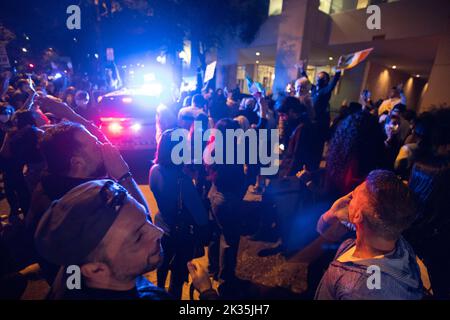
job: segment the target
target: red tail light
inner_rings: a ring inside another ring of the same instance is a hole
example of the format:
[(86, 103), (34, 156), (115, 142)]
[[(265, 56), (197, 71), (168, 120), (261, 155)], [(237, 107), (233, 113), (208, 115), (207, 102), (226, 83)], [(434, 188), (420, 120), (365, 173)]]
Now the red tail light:
[(109, 118), (102, 117), (100, 119), (101, 123), (100, 128), (106, 128), (108, 133), (112, 135), (118, 135), (130, 133), (132, 134), (140, 131), (142, 127), (140, 123), (135, 123), (129, 118), (123, 118), (107, 117)]
[(117, 122), (122, 122), (128, 121), (132, 120), (128, 118), (114, 117), (101, 117), (100, 120), (102, 123)]
[(123, 128), (123, 126), (118, 122), (113, 122), (108, 125), (108, 131), (113, 134), (120, 134), (122, 132)]

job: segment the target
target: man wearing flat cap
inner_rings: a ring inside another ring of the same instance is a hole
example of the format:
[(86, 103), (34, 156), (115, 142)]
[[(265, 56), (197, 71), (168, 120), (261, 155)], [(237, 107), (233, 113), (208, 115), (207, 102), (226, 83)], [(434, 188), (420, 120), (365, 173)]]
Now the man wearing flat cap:
[[(34, 237), (36, 249), (40, 255), (50, 262), (61, 267), (53, 285), (49, 298), (54, 299), (108, 300), (113, 299), (149, 299), (153, 300), (168, 299), (169, 295), (146, 280), (142, 275), (157, 268), (163, 259), (160, 243), (163, 231), (148, 221), (145, 208), (138, 202), (121, 186), (111, 180), (94, 180), (82, 184), (72, 189), (60, 199), (53, 202), (49, 209), (43, 215), (37, 227)], [(78, 289), (67, 284), (74, 266), (78, 267), (81, 272), (81, 285)]]

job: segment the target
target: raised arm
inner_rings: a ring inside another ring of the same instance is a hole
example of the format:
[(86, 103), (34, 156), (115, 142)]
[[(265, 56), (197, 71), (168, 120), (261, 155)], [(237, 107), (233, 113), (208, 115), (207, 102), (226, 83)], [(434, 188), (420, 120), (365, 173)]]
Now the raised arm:
[[(326, 93), (331, 93), (335, 88), (337, 84), (340, 79), (342, 70), (336, 68), (336, 71), (334, 76), (327, 86), (325, 90), (323, 90), (325, 94)], [(342, 65), (343, 57), (342, 55), (339, 59), (337, 66), (338, 66)]]
[(402, 104), (406, 105), (407, 102), (406, 97), (403, 90), (403, 84), (399, 84), (397, 87), (399, 92), (400, 98)]
[(334, 76), (326, 88), (327, 93), (328, 92), (332, 92), (335, 88), (337, 84), (340, 79), (341, 75), (341, 70), (337, 70)]
[(309, 81), (308, 76), (305, 70), (305, 63), (306, 65), (305, 61), (301, 60), (298, 64), (296, 64), (297, 69), (300, 71), (301, 76), (307, 78)]
[(58, 118), (62, 119), (66, 119), (69, 121), (78, 123), (84, 125), (89, 132), (95, 136), (102, 142), (108, 142), (107, 138), (104, 135), (97, 126), (96, 126), (91, 122), (81, 116), (74, 111), (66, 104), (62, 102), (58, 99), (53, 97), (45, 96), (37, 96), (35, 99), (35, 103), (45, 110), (54, 114)]
[(121, 155), (118, 149), (109, 143), (104, 143), (101, 148), (102, 152), (103, 161), (107, 172), (109, 176), (117, 181), (132, 195), (134, 199), (144, 206), (147, 212), (149, 213), (149, 208), (147, 203), (138, 185), (131, 175), (129, 167)]
[(8, 88), (10, 77), (11, 79), (11, 73), (8, 71), (3, 71), (0, 75), (0, 101), (6, 93)]

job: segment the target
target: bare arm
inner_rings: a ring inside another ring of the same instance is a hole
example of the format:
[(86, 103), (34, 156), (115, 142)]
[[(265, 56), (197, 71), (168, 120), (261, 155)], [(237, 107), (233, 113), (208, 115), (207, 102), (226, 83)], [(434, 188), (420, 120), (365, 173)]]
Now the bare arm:
[[(102, 146), (102, 154), (105, 167), (107, 172), (110, 177), (116, 180), (120, 179), (130, 171), (129, 166), (122, 157), (118, 149), (109, 143), (104, 143)], [(130, 174), (128, 177), (118, 182), (123, 185), (127, 190), (133, 197), (137, 201), (144, 206), (147, 212), (149, 212), (148, 205), (138, 185), (132, 177)]]
[(47, 97), (39, 96), (35, 97), (35, 103), (52, 113), (58, 118), (65, 119), (69, 121), (78, 123), (84, 125), (89, 132), (98, 138), (101, 142), (107, 142), (106, 138), (96, 125), (91, 122), (81, 116), (74, 111), (66, 104), (62, 102), (58, 99), (53, 97), (45, 96)]
[(300, 72), (301, 76), (307, 78), (309, 81), (308, 76), (306, 72), (304, 67), (306, 63), (304, 63), (306, 62), (302, 60), (297, 64), (296, 65), (296, 66)]
[(134, 199), (144, 206), (148, 214), (150, 214), (150, 211), (147, 203), (144, 196), (135, 180), (130, 176), (130, 177), (126, 179), (121, 181), (122, 186), (126, 188), (128, 192), (132, 195)]

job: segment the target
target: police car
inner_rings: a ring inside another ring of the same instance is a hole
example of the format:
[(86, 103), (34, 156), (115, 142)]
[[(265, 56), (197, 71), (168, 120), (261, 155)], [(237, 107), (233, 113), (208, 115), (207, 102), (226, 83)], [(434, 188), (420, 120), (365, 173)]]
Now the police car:
[(100, 97), (98, 104), (98, 111), (100, 116), (99, 127), (114, 146), (123, 151), (144, 150), (156, 150), (156, 111), (160, 103), (159, 97), (149, 94), (142, 90), (123, 89), (121, 90), (112, 92)]

